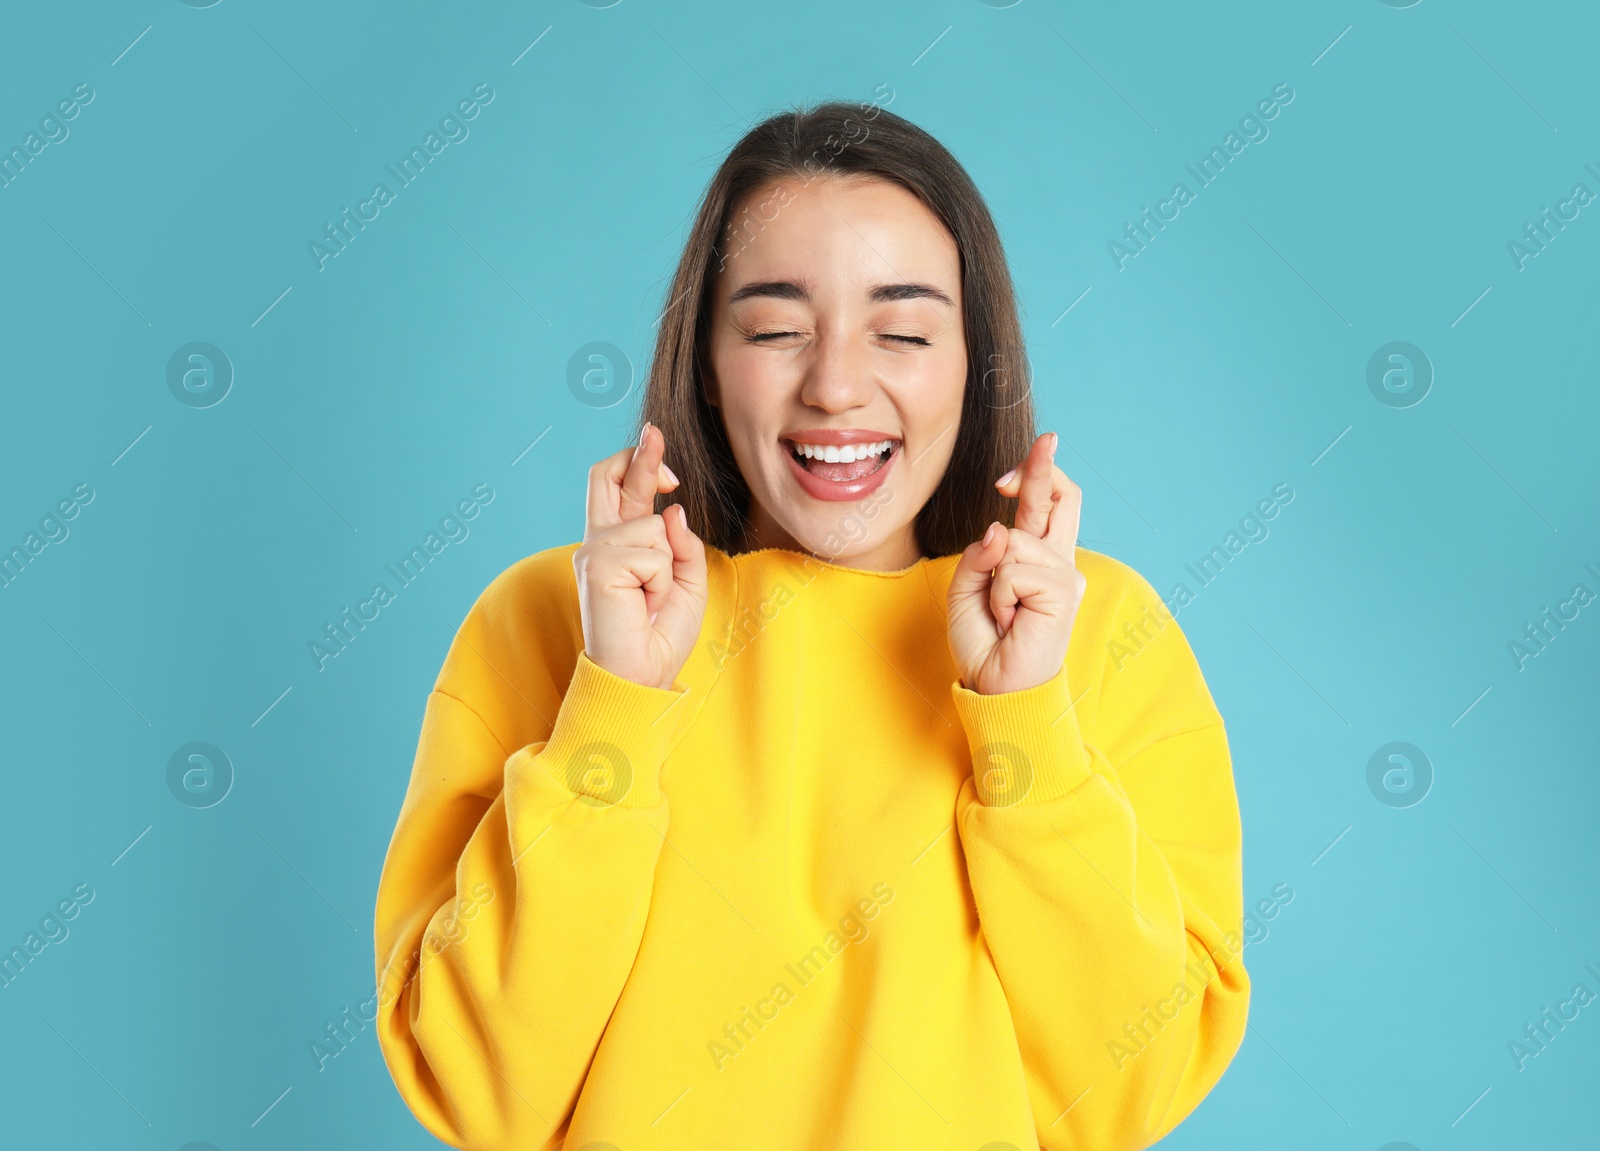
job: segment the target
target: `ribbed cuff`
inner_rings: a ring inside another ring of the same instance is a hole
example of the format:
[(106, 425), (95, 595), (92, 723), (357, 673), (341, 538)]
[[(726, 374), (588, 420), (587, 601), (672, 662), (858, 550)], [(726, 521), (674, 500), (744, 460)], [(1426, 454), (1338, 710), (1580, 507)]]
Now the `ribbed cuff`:
[(951, 694), (969, 741), (976, 791), (983, 804), (999, 807), (1037, 804), (1059, 797), (1084, 782), (1092, 773), (1092, 757), (1084, 744), (1064, 665), (1053, 678), (1030, 689), (986, 695), (970, 690), (957, 679), (951, 683)]
[(675, 683), (672, 689), (643, 686), (607, 671), (580, 650), (575, 669), (547, 741), (538, 757), (544, 769), (593, 806), (651, 807), (660, 799), (659, 780), (660, 767), (681, 729), (681, 720), (690, 710), (683, 705), (688, 690)]

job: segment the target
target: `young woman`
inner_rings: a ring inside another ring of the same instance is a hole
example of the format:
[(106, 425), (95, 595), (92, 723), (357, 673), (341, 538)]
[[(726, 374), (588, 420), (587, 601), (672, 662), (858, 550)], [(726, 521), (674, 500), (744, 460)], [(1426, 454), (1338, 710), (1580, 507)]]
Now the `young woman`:
[(644, 398), (639, 441), (589, 469), (584, 540), (531, 555), (496, 577), (462, 624), (427, 702), (415, 765), (381, 878), (376, 911), (379, 1040), (390, 1072), (411, 1110), (440, 1140), (471, 1149), (1140, 1148), (1170, 1131), (1215, 1084), (1243, 1038), (1249, 989), (1242, 954), (1240, 827), (1224, 725), (1181, 630), (1147, 581), (1119, 561), (1076, 546), (1081, 492), (1054, 462), (1055, 435), (1036, 436), (1017, 307), (997, 230), (970, 177), (936, 139), (881, 107), (829, 104), (764, 121), (738, 143), (712, 180), (676, 272)]

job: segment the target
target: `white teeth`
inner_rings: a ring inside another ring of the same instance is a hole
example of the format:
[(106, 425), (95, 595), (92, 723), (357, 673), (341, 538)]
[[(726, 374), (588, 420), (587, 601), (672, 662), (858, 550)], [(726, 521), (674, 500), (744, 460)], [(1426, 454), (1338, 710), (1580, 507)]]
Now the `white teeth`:
[(797, 443), (795, 447), (799, 454), (806, 458), (820, 459), (826, 462), (838, 462), (849, 463), (872, 456), (877, 456), (890, 449), (895, 441), (885, 440), (876, 443), (838, 446)]

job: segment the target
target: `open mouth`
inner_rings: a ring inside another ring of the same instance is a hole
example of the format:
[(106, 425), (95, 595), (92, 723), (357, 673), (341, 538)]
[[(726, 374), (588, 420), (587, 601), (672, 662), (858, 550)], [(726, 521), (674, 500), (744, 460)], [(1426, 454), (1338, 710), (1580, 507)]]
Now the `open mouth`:
[(860, 480), (882, 469), (901, 446), (902, 440), (886, 439), (877, 442), (842, 446), (810, 444), (786, 441), (785, 446), (801, 468), (821, 479), (837, 483), (846, 483)]

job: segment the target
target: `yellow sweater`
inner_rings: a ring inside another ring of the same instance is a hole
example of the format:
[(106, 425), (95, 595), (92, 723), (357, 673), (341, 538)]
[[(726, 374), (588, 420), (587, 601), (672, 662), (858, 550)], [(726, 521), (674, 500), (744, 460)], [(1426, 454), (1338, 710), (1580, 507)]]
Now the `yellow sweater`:
[(1147, 581), (1118, 560), (1078, 548), (1087, 586), (1062, 673), (1030, 690), (983, 696), (961, 685), (945, 639), (945, 593), (958, 556), (925, 558), (901, 572), (865, 572), (775, 548), (733, 557), (707, 546), (711, 596), (700, 640), (672, 690), (640, 686), (604, 670), (584, 655), (571, 543), (525, 558), (494, 579), (461, 626), (426, 704), (416, 761), (382, 874), (375, 912), (380, 1043), (390, 1073), (411, 1110), (436, 1137), (464, 1149), (813, 1149), (1142, 1148), (1177, 1125), (1217, 1081), (1244, 1036), (1249, 985), (1242, 963), (1240, 825), (1224, 728), (1186, 639)]

